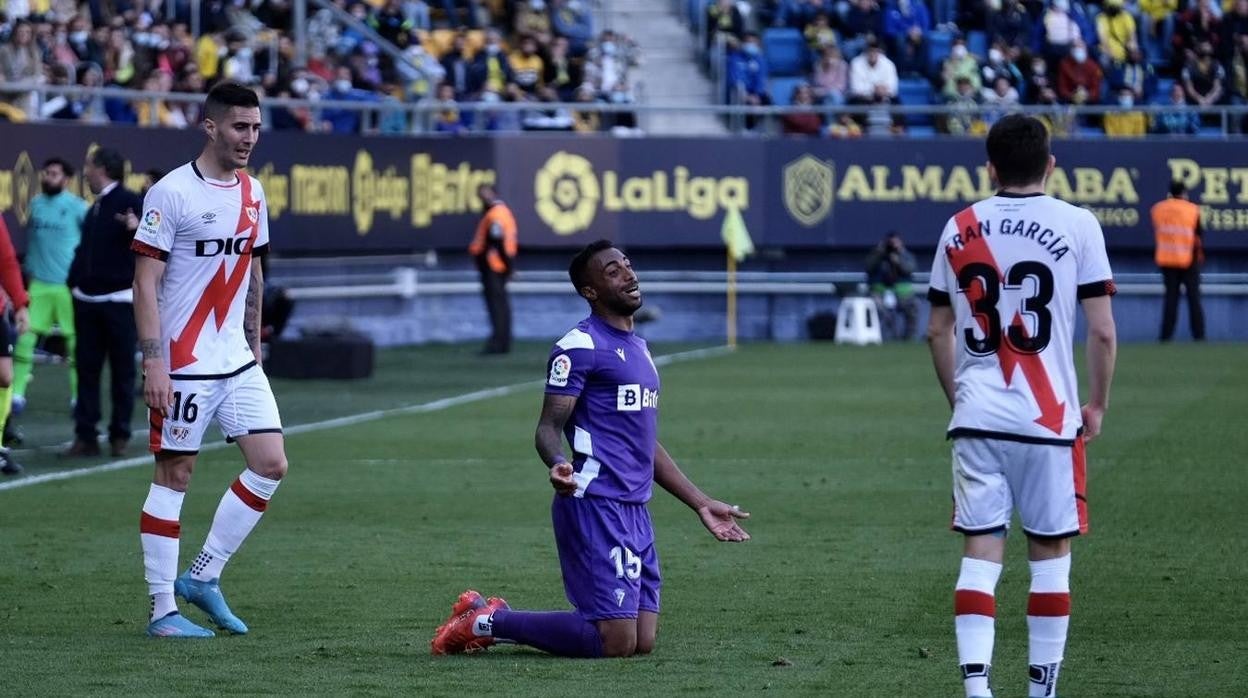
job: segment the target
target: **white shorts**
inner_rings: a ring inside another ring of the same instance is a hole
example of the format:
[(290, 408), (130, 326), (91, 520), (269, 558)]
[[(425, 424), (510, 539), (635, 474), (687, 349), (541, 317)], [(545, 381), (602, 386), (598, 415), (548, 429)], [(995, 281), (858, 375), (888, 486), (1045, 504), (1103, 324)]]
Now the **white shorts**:
[(953, 530), (968, 534), (985, 534), (1007, 530), (1013, 509), (1017, 507), (1024, 532), (1029, 536), (1044, 538), (1061, 538), (1087, 533), (1086, 474), (1084, 441), (1080, 436), (1072, 446), (1035, 444), (996, 439), (972, 438), (955, 438), (953, 445)]
[(228, 441), (250, 434), (282, 432), (278, 409), (267, 377), (259, 366), (254, 365), (233, 376), (215, 379), (172, 379), (174, 401), (167, 417), (149, 409), (150, 434), (149, 445), (151, 451), (190, 454), (198, 452), (209, 423), (214, 419)]

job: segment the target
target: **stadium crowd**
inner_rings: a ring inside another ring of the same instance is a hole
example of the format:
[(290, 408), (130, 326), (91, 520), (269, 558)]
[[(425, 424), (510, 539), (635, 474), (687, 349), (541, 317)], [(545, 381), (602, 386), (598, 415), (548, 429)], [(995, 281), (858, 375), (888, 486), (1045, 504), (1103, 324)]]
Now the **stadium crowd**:
[[(296, 67), (290, 0), (202, 0), (198, 25), (203, 35), (192, 37), (191, 6), (187, 0), (88, 0), (0, 0), (0, 80), (11, 88), (39, 84), (121, 87), (152, 92), (203, 93), (225, 78), (252, 85), (261, 95), (352, 102), (427, 103), (437, 107), (431, 118), (412, 121), (407, 111), (391, 110), (376, 123), (366, 123), (359, 110), (269, 108), (268, 121), (274, 129), (340, 133), (433, 131), (450, 133), (530, 129), (592, 131), (635, 126), (632, 115), (541, 109), (541, 103), (601, 102), (632, 104), (636, 97), (637, 44), (611, 31), (596, 32), (588, 0), (333, 0), (333, 5), (379, 35), (380, 42), (331, 10), (308, 4), (306, 67)], [(199, 104), (173, 101), (60, 96), (38, 103), (31, 91), (0, 92), (0, 119), (23, 120), (30, 118), (184, 127), (199, 121)], [(462, 102), (533, 103), (535, 109), (486, 111), (461, 108)], [(382, 44), (390, 45), (407, 60), (396, 60)]]
[[(1111, 136), (1139, 136), (1147, 133), (1196, 134), (1203, 122), (1195, 107), (1248, 104), (1248, 0), (1029, 0), (960, 0), (943, 13), (953, 21), (939, 24), (925, 0), (711, 0), (706, 9), (707, 48), (724, 50), (725, 101), (742, 104), (873, 105), (922, 104), (949, 104), (948, 115), (935, 124), (942, 132), (980, 134), (1018, 104), (1054, 106), (1046, 121), (1056, 134), (1094, 127)], [(781, 122), (784, 133), (852, 137), (877, 124), (897, 131), (905, 127), (901, 119), (852, 119), (842, 115), (827, 119), (815, 112), (789, 115)], [(1102, 118), (1074, 120), (1065, 105), (1105, 105), (1118, 107)], [(1151, 116), (1135, 108), (1139, 105), (1166, 105), (1170, 108)], [(1237, 118), (1231, 129), (1243, 131)]]

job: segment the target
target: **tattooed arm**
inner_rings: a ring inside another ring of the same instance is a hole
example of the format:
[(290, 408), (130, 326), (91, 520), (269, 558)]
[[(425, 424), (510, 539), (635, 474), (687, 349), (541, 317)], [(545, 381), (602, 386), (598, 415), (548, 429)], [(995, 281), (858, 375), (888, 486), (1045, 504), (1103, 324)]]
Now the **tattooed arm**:
[(144, 399), (149, 408), (166, 416), (169, 406), (172, 402), (172, 388), (160, 338), (161, 334), (159, 311), (157, 300), (157, 290), (166, 267), (166, 262), (146, 255), (136, 255), (136, 268), (133, 282), (134, 310), (140, 345), (144, 378)]
[(254, 355), (257, 363), (261, 363), (261, 336), (262, 320), (261, 315), (264, 281), (260, 258), (252, 258), (251, 267), (244, 314), (244, 332), (246, 340)]
[(535, 445), (540, 457), (550, 470), (550, 480), (552, 485), (560, 495), (570, 495), (576, 491), (577, 486), (573, 478), (574, 469), (563, 453), (563, 428), (578, 401), (575, 396), (547, 394), (544, 399), (543, 407), (535, 435)]

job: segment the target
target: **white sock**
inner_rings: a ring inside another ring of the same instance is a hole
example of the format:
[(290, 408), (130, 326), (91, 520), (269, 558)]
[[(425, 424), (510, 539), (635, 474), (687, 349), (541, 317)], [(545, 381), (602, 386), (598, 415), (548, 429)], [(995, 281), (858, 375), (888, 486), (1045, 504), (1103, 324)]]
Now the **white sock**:
[(964, 557), (961, 562), (960, 574), (956, 584), (955, 597), (955, 625), (959, 660), (967, 696), (991, 697), (990, 672), (995, 635), (995, 588), (1002, 570), (1001, 564), (979, 559)]
[(1070, 606), (1069, 579), (1072, 558), (1069, 554), (1059, 558), (1029, 562), (1032, 576), (1028, 607), (1029, 651), (1029, 696), (1035, 698), (1048, 698), (1056, 695), (1056, 685), (1068, 633)]
[(144, 557), (145, 575), (152, 601), (151, 618), (155, 620), (177, 610), (173, 595), (173, 586), (177, 573), (180, 529), (179, 516), (185, 494), (153, 483), (142, 509), (140, 525), (140, 537)]
[(259, 521), (281, 480), (266, 479), (246, 468), (222, 497), (204, 546), (191, 567), (191, 577), (198, 581), (210, 581), (219, 578), (226, 563), (239, 548)]

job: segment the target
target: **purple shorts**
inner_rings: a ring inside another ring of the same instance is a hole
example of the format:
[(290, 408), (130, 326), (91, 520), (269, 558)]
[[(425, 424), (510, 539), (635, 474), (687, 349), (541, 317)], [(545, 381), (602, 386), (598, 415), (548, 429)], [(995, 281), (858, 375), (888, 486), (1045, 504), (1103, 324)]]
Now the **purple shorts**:
[(581, 498), (556, 496), (552, 504), (552, 518), (566, 595), (581, 616), (589, 621), (636, 618), (639, 611), (659, 612), (661, 579), (653, 530), (647, 506), (594, 497)]

